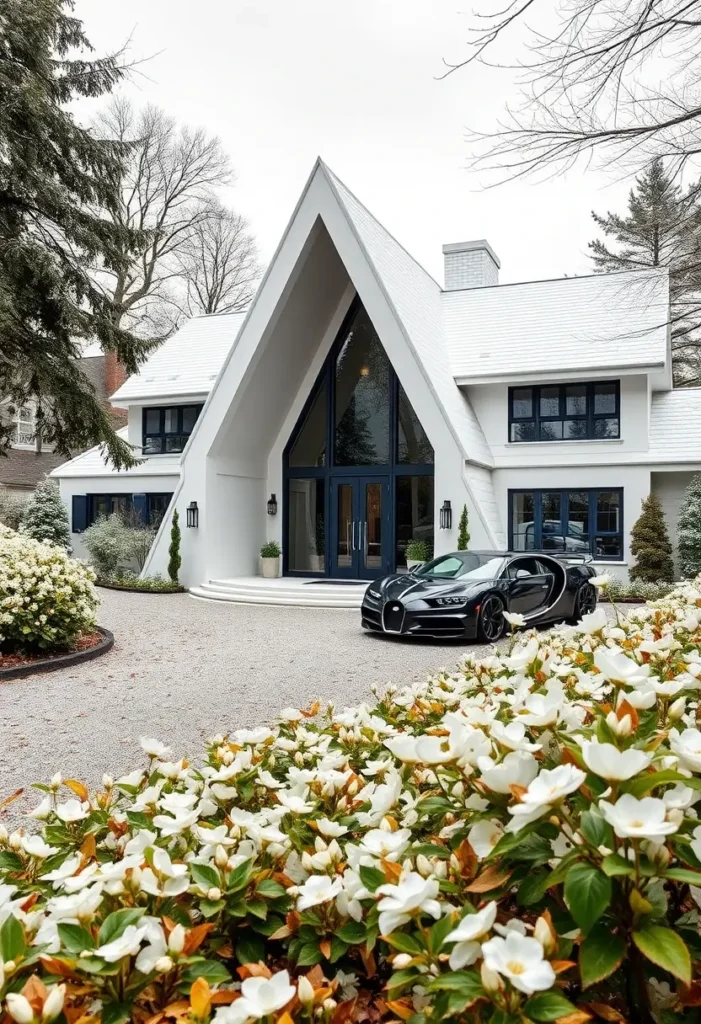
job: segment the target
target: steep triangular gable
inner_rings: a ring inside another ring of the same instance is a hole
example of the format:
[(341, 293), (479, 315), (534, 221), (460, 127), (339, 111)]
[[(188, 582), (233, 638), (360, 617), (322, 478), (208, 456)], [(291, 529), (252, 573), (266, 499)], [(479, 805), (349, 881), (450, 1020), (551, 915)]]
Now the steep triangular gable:
[(493, 466), (493, 459), (479, 422), (469, 402), (455, 384), (451, 370), (448, 351), (443, 338), (441, 297), (441, 289), (433, 279), (372, 215), (322, 161), (321, 166), (377, 278), (432, 391), (466, 459), (487, 466)]

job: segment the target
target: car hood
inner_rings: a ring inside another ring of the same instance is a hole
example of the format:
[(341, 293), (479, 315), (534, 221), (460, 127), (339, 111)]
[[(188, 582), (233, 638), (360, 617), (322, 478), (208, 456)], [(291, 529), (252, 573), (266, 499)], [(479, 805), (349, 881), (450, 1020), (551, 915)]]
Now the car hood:
[(381, 594), (384, 599), (389, 600), (398, 599), (402, 597), (406, 599), (422, 599), (442, 596), (465, 595), (478, 590), (489, 584), (491, 580), (481, 580), (449, 581), (417, 576), (410, 573), (393, 574), (393, 575), (371, 583), (368, 589)]

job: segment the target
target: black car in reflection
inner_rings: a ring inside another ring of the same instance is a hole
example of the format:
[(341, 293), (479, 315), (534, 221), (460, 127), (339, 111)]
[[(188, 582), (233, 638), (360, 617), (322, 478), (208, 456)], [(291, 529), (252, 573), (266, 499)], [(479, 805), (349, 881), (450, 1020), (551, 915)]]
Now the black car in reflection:
[(439, 556), (413, 572), (396, 573), (369, 583), (362, 604), (362, 626), (367, 629), (394, 635), (465, 639), (493, 643), (499, 640), (508, 628), (503, 612), (523, 614), (528, 626), (579, 619), (596, 608), (597, 592), (589, 580), (597, 573), (590, 563), (591, 556), (564, 552), (559, 555), (537, 552), (494, 552), (461, 551)]

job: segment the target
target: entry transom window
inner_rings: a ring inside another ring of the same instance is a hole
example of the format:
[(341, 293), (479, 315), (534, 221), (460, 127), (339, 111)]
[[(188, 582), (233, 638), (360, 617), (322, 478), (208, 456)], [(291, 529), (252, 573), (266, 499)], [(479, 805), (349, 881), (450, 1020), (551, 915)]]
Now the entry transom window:
[(143, 454), (147, 455), (183, 452), (203, 405), (182, 405), (184, 406), (152, 407), (143, 409)]
[(620, 381), (597, 382), (517, 387), (509, 388), (509, 438), (510, 442), (565, 441), (618, 438), (620, 434)]
[(534, 490), (509, 492), (510, 512), (510, 548), (516, 551), (539, 550), (565, 551), (574, 554), (590, 554), (597, 560), (620, 560), (623, 555), (623, 489), (573, 489), (569, 490)]

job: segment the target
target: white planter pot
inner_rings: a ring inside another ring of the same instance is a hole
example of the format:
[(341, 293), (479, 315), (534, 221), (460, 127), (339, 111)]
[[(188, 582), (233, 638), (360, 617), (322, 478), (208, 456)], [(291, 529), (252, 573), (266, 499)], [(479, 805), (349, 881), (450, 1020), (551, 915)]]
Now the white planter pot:
[(279, 577), (279, 565), (280, 561), (279, 557), (260, 557), (261, 576), (265, 578), (275, 578)]
[(314, 554), (310, 556), (310, 571), (317, 572), (323, 572), (325, 569), (325, 556)]
[(407, 559), (407, 570), (411, 571), (419, 568), (425, 564), (423, 561), (419, 561)]

